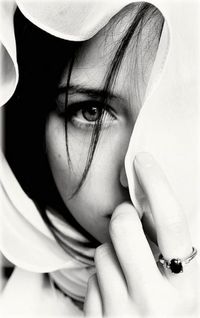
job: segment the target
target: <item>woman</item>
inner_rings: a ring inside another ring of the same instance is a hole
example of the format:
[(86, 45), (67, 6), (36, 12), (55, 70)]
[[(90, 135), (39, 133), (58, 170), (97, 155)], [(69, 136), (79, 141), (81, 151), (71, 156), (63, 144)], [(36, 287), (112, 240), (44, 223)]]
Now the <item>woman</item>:
[[(166, 27), (162, 13), (152, 5), (145, 3), (134, 3), (125, 7), (121, 4), (111, 13), (109, 22), (105, 21), (86, 41), (68, 41), (56, 38), (41, 30), (25, 18), (20, 11), (25, 12), (23, 2), (19, 3), (15, 15), (15, 31), (19, 72), (19, 82), (14, 95), (5, 106), (5, 156), (22, 189), (19, 186), (3, 158), (3, 166), (6, 173), (2, 175), (4, 196), (8, 198), (4, 207), (5, 233), (2, 237), (2, 252), (16, 267), (4, 289), (2, 298), (6, 314), (10, 311), (6, 305), (11, 299), (14, 305), (11, 312), (18, 313), (81, 315), (83, 310), (85, 315), (138, 316), (154, 316), (197, 315), (198, 295), (197, 277), (196, 248), (192, 247), (187, 218), (160, 168), (152, 156), (147, 153), (139, 153), (134, 158), (130, 142), (132, 131), (141, 108), (146, 100), (156, 63), (158, 47), (167, 52)], [(126, 168), (123, 163), (127, 152)], [(31, 285), (29, 293), (23, 293)], [(23, 190), (31, 200), (24, 196)], [(45, 276), (37, 273), (48, 273)], [(19, 300), (23, 300), (22, 307)]]

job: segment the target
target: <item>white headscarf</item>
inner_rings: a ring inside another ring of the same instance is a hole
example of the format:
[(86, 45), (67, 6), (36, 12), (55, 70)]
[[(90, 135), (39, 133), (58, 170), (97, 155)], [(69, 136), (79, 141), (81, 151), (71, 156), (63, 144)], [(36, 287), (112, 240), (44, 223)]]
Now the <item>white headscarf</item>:
[[(137, 120), (134, 128), (125, 160), (125, 164), (131, 198), (134, 204), (140, 213), (142, 209), (140, 198), (141, 194), (132, 168), (134, 156), (137, 152), (144, 151), (150, 152), (157, 160), (166, 174), (175, 193), (187, 215), (193, 215), (195, 221), (198, 213), (198, 196), (197, 191), (199, 182), (198, 169), (198, 94), (199, 54), (196, 35), (199, 26), (198, 5), (197, 1), (170, 1), (152, 0), (151, 2), (162, 12), (166, 20), (160, 42), (157, 55), (147, 89), (145, 101)], [(0, 105), (4, 104), (10, 99), (16, 88), (18, 81), (18, 69), (13, 24), (13, 15), (17, 5), (25, 16), (29, 20), (45, 31), (57, 37), (69, 40), (77, 41), (89, 39), (108, 23), (111, 17), (127, 4), (135, 1), (103, 1), (76, 1), (72, 0), (46, 1), (4, 1), (0, 0)], [(4, 255), (14, 264), (24, 269), (36, 272), (50, 272), (63, 269), (75, 268), (75, 262), (78, 268), (86, 268), (80, 262), (63, 251), (57, 244), (41, 218), (33, 202), (26, 196), (3, 157), (1, 173), (2, 198), (0, 247)], [(70, 232), (70, 228), (66, 228), (67, 235), (73, 235), (82, 242), (88, 241), (77, 232)], [(93, 255), (94, 251), (86, 248), (84, 252)], [(84, 282), (85, 287), (88, 275), (83, 274), (86, 278)]]

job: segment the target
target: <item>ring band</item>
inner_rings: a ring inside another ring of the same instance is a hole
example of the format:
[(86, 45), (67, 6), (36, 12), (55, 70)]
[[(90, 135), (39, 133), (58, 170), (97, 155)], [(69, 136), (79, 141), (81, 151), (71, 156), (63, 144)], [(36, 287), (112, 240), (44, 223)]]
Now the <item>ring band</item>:
[(171, 272), (177, 274), (183, 272), (183, 269), (184, 265), (188, 264), (197, 254), (197, 249), (194, 247), (192, 247), (192, 253), (187, 257), (183, 259), (175, 258), (168, 260), (164, 259), (163, 255), (161, 253), (158, 260), (158, 262), (165, 268), (167, 268), (171, 270)]

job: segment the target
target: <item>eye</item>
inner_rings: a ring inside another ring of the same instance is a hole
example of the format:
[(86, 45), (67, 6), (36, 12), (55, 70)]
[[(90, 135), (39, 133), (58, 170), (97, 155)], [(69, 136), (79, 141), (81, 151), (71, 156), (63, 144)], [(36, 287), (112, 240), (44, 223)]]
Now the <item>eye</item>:
[(104, 105), (101, 103), (97, 101), (84, 101), (82, 102), (68, 105), (65, 113), (67, 121), (72, 123), (75, 127), (84, 129), (88, 129), (90, 127), (94, 127), (95, 123), (97, 123), (100, 119), (102, 116), (102, 122), (101, 127), (103, 128), (107, 128), (116, 118), (114, 111), (110, 106)]
[(100, 119), (102, 112), (98, 107), (91, 105), (90, 105), (86, 108), (81, 110), (82, 112), (83, 117), (88, 121), (91, 122), (98, 121), (96, 120)]

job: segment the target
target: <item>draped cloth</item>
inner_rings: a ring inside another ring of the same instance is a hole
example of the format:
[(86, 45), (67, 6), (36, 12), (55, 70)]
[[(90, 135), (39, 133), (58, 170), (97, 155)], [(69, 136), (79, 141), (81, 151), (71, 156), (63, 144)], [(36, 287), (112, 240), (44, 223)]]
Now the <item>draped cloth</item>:
[[(198, 1), (158, 0), (147, 1), (155, 5), (162, 13), (166, 19), (156, 58), (147, 88), (145, 100), (133, 130), (125, 160), (126, 173), (128, 180), (130, 196), (140, 215), (143, 213), (143, 194), (139, 186), (133, 170), (133, 161), (136, 153), (142, 151), (150, 152), (156, 159), (164, 171), (171, 185), (187, 216), (192, 214), (194, 219), (190, 221), (194, 245), (198, 245), (197, 217), (199, 206), (198, 198), (199, 180), (198, 162), (199, 158), (198, 147), (199, 141), (198, 134), (199, 70), (199, 47), (198, 43), (199, 15), (199, 8)], [(45, 225), (34, 203), (25, 194), (15, 178), (4, 157), (2, 155), (0, 172), (1, 186), (1, 223), (0, 248), (5, 257), (20, 268), (36, 273), (50, 272), (59, 283), (65, 277), (70, 289), (69, 293), (77, 299), (83, 299), (85, 292), (88, 278), (94, 271), (93, 264), (79, 259), (63, 251)], [(89, 39), (105, 26), (112, 17), (126, 5), (134, 1), (101, 1), (76, 1), (72, 0), (46, 1), (6, 1), (0, 0), (0, 105), (4, 105), (11, 97), (16, 88), (19, 79), (13, 23), (13, 15), (17, 6), (30, 21), (53, 36), (74, 41), (80, 41)], [(94, 249), (87, 249), (87, 239), (76, 230), (58, 220), (53, 220), (66, 232), (66, 236), (74, 238), (75, 247), (80, 246), (82, 254), (93, 257)]]

